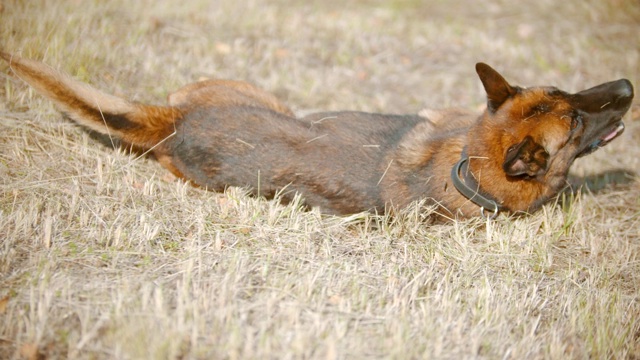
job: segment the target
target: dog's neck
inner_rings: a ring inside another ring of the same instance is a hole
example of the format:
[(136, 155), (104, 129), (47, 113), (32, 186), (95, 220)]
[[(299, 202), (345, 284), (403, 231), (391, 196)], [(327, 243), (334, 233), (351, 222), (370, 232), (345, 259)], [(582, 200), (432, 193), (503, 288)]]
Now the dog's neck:
[(469, 162), (469, 158), (465, 147), (462, 152), (460, 160), (452, 167), (451, 174), (452, 181), (457, 190), (465, 197), (480, 207), (481, 214), (485, 217), (485, 211), (490, 213), (489, 217), (494, 218), (503, 208), (497, 200), (492, 196), (483, 191), (480, 185), (468, 167)]

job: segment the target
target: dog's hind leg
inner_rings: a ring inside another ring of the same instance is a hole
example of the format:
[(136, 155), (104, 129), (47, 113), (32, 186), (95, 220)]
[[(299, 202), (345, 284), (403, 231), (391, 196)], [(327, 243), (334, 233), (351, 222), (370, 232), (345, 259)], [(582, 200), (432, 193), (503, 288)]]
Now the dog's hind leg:
[(209, 79), (186, 85), (168, 96), (168, 101), (171, 106), (189, 109), (203, 107), (254, 106), (252, 107), (266, 108), (285, 115), (294, 116), (293, 112), (285, 105), (280, 102), (275, 96), (251, 84), (241, 81)]

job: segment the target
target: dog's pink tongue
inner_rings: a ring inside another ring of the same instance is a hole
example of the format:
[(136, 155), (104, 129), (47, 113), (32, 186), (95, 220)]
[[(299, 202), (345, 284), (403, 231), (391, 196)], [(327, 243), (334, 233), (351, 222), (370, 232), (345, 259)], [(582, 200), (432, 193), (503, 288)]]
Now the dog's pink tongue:
[(602, 141), (606, 142), (611, 140), (617, 136), (623, 129), (624, 131), (624, 124), (622, 123), (620, 123), (617, 128), (613, 130), (613, 131), (603, 138), (602, 137)]

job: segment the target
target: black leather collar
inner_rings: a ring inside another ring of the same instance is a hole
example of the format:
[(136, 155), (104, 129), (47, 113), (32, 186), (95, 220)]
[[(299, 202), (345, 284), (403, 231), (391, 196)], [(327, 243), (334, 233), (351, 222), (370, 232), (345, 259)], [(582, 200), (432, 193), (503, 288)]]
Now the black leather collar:
[(481, 208), (480, 210), (483, 217), (486, 217), (485, 211), (490, 212), (489, 218), (494, 219), (503, 208), (495, 198), (483, 192), (478, 183), (468, 169), (468, 162), (469, 158), (466, 153), (466, 149), (464, 149), (461, 155), (461, 159), (451, 168), (451, 178), (454, 185), (461, 194)]

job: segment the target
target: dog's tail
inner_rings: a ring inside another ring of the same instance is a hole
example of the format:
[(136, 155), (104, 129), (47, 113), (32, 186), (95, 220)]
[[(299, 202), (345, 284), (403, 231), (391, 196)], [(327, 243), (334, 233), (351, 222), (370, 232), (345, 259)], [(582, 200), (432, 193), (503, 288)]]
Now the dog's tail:
[(0, 57), (7, 61), (15, 74), (34, 88), (40, 93), (55, 102), (60, 109), (76, 122), (100, 133), (118, 138), (126, 142), (146, 149), (151, 148), (165, 139), (174, 132), (175, 122), (182, 116), (179, 110), (173, 107), (152, 106), (133, 103), (121, 98), (104, 93), (90, 86), (53, 69), (41, 62), (22, 58), (5, 53), (0, 51)]

